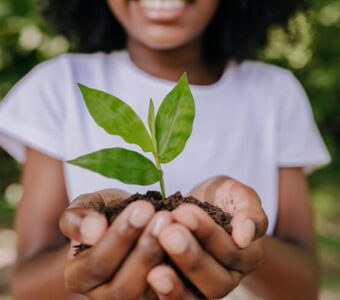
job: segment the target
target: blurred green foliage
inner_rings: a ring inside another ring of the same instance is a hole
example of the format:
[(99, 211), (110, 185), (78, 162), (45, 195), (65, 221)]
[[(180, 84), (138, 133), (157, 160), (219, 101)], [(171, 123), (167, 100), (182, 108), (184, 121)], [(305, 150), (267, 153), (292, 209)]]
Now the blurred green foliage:
[[(311, 7), (308, 17), (304, 14), (297, 14), (291, 21), (289, 27), (293, 39), (289, 38), (284, 30), (280, 28), (273, 27), (269, 33), (270, 41), (269, 46), (258, 54), (260, 59), (292, 70), (302, 83), (306, 90), (311, 101), (315, 117), (333, 159), (333, 164), (313, 174), (309, 179), (312, 190), (312, 195), (316, 211), (317, 228), (320, 236), (319, 241), (324, 264), (328, 269), (330, 281), (340, 275), (340, 263), (334, 265), (334, 261), (340, 261), (340, 192), (340, 71), (340, 0), (311, 0)], [(0, 0), (0, 100), (20, 78), (24, 76), (31, 68), (40, 62), (69, 50), (70, 46), (68, 41), (63, 37), (55, 34), (51, 28), (41, 17), (39, 11), (41, 0)], [(18, 187), (12, 185), (19, 181), (20, 166), (0, 148), (0, 224), (11, 222), (16, 200), (11, 199), (19, 196)], [(331, 262), (324, 257), (332, 257)]]
[(323, 283), (324, 287), (340, 288), (340, 161), (340, 0), (311, 0), (311, 9), (308, 15), (299, 14), (292, 19), (289, 25), (289, 30), (292, 34), (292, 42), (281, 28), (273, 28), (270, 32), (270, 42), (267, 48), (260, 52), (260, 59), (291, 69), (302, 83), (310, 99), (316, 121), (332, 157), (332, 164), (316, 172), (309, 177), (315, 214), (322, 265), (324, 272)]
[[(0, 0), (0, 101), (14, 84), (26, 74), (32, 67), (45, 60), (69, 50), (69, 42), (63, 37), (55, 34), (42, 18), (38, 8), (41, 1), (35, 0)], [(19, 182), (20, 167), (4, 150), (0, 149), (0, 224), (5, 220), (10, 221), (13, 210), (11, 205), (5, 201), (5, 192), (12, 183)]]

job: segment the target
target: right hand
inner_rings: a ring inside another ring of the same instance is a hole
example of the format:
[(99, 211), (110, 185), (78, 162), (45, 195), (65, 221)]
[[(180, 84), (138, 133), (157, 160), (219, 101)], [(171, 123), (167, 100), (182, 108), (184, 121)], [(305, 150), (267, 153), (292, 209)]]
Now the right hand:
[[(74, 200), (63, 214), (60, 220), (60, 227), (62, 231), (71, 241), (71, 247), (65, 264), (65, 284), (67, 289), (74, 293), (86, 295), (90, 300), (137, 299), (143, 296), (148, 287), (146, 278), (151, 269), (162, 261), (164, 252), (158, 242), (158, 235), (163, 227), (172, 223), (171, 213), (163, 211), (156, 214), (153, 206), (148, 201), (136, 201), (123, 210), (109, 227), (106, 217), (92, 208), (94, 204), (106, 204), (113, 201), (119, 201), (130, 195), (120, 190), (105, 190), (96, 193), (83, 195)], [(83, 243), (93, 246), (74, 257), (73, 245), (77, 243)]]

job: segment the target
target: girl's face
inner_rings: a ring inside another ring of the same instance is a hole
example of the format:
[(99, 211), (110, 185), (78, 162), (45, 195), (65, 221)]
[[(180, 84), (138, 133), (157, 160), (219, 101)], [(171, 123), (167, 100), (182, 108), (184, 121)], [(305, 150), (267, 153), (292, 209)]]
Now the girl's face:
[(108, 5), (115, 16), (124, 28), (128, 35), (129, 39), (133, 39), (152, 49), (162, 50), (169, 49), (173, 49), (187, 44), (201, 36), (204, 30), (214, 15), (217, 9), (220, 0), (107, 0)]

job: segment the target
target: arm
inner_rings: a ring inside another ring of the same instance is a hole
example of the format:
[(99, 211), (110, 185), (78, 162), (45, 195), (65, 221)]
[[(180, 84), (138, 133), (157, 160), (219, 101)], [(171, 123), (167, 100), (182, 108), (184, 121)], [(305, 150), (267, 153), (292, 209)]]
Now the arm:
[(64, 263), (69, 244), (59, 230), (58, 225), (59, 218), (65, 208), (68, 204), (65, 188), (62, 166), (61, 162), (31, 149), (27, 149), (27, 158), (22, 175), (22, 182), (24, 194), (17, 211), (15, 226), (18, 236), (18, 257), (12, 280), (12, 291), (13, 299), (18, 300), (33, 299), (40, 300), (52, 299), (59, 300), (84, 299), (67, 292), (64, 287)]
[(255, 273), (248, 277), (244, 281), (245, 285), (258, 295), (264, 299), (317, 299), (319, 287), (320, 274), (317, 260), (312, 209), (308, 197), (308, 190), (304, 174), (300, 168), (281, 168), (279, 175), (279, 202), (277, 223), (274, 237), (265, 236), (264, 241), (264, 257), (262, 267)]

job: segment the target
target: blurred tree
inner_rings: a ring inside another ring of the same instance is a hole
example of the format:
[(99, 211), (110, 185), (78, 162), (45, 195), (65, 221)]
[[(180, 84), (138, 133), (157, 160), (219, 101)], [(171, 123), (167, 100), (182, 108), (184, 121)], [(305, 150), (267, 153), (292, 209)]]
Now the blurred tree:
[[(38, 10), (39, 4), (39, 0), (0, 0), (0, 101), (14, 84), (21, 78), (31, 69), (40, 62), (69, 50), (69, 43), (64, 37), (54, 34), (48, 25), (43, 20)], [(4, 207), (4, 203), (5, 199), (4, 194), (6, 189), (11, 183), (18, 182), (20, 166), (6, 153), (0, 148), (0, 206)]]
[(290, 22), (289, 29), (292, 34), (293, 40), (290, 42), (288, 35), (281, 28), (274, 28), (269, 32), (270, 42), (267, 48), (261, 52), (260, 57), (264, 60), (291, 69), (300, 80), (305, 88), (310, 99), (316, 120), (333, 158), (333, 163), (328, 167), (314, 174), (309, 178), (314, 188), (323, 185), (338, 185), (340, 176), (340, 157), (338, 154), (340, 150), (340, 87), (339, 83), (340, 77), (340, 0), (313, 0), (311, 3), (311, 9), (309, 15), (298, 14)]
[[(340, 173), (340, 67), (340, 0), (312, 0), (311, 9), (308, 16), (300, 14), (292, 18), (289, 27), (293, 40), (289, 40), (288, 35), (280, 28), (272, 28), (269, 33), (270, 43), (260, 54), (261, 59), (291, 69), (300, 80), (305, 88), (310, 99), (315, 117), (332, 157), (332, 164), (308, 177), (312, 188), (314, 204), (316, 210), (317, 228), (320, 234), (332, 236), (336, 235), (340, 242), (339, 230), (340, 222), (340, 187), (339, 183)], [(340, 254), (340, 245), (336, 249)]]

